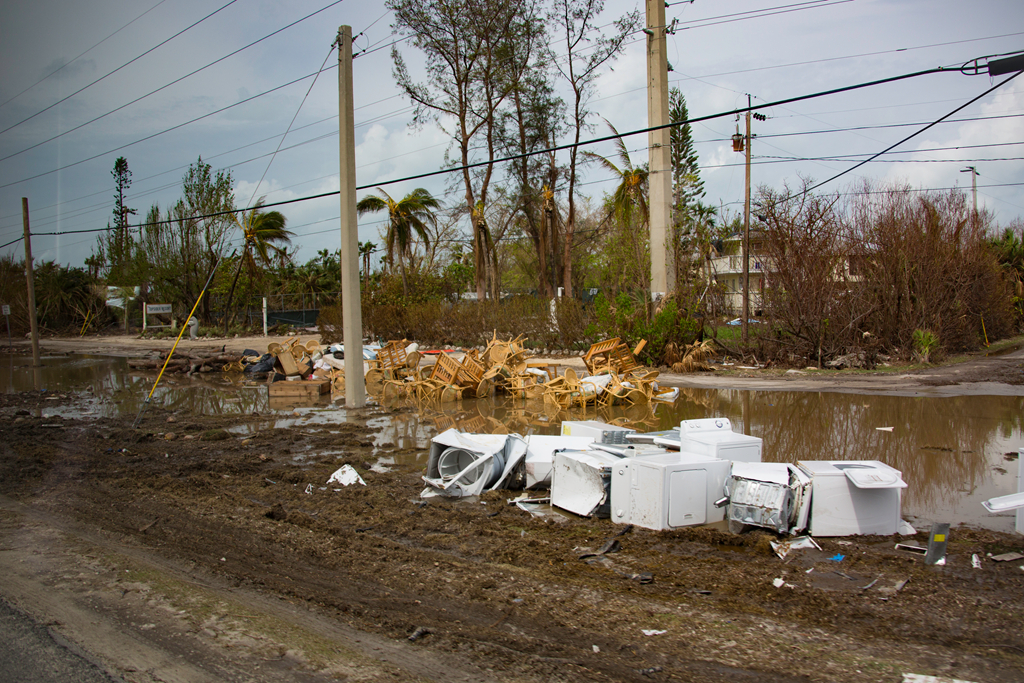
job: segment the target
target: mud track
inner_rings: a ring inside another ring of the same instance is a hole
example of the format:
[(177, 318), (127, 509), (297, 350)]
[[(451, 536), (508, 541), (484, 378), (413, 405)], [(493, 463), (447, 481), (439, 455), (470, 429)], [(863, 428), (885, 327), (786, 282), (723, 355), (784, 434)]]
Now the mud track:
[[(68, 601), (132, 624), (158, 624), (137, 638), (166, 634), (164, 643), (147, 641), (145, 646), (180, 653), (208, 677), (184, 676), (188, 680), (287, 680), (726, 681), (899, 681), (904, 671), (988, 682), (1024, 680), (1024, 573), (1017, 562), (985, 562), (982, 570), (971, 569), (971, 555), (1024, 550), (1022, 537), (964, 528), (954, 529), (948, 566), (926, 569), (919, 558), (895, 551), (892, 538), (866, 537), (821, 541), (822, 551), (806, 551), (782, 561), (772, 554), (767, 533), (734, 535), (706, 527), (665, 533), (630, 529), (603, 520), (536, 518), (506, 504), (510, 492), (494, 492), (470, 501), (420, 500), (422, 465), (399, 465), (384, 473), (369, 469), (379, 455), (411, 455), (373, 447), (372, 409), (332, 426), (265, 429), (245, 438), (225, 429), (257, 425), (260, 417), (205, 418), (150, 411), (137, 432), (126, 419), (73, 420), (39, 417), (49, 398), (28, 392), (0, 399), (0, 569), (3, 594), (45, 613), (47, 592), (70, 591)], [(109, 656), (110, 668), (129, 680), (175, 680), (156, 666), (144, 670)], [(345, 462), (357, 468), (368, 485), (343, 488), (325, 485), (330, 474)], [(581, 560), (617, 533), (621, 551)], [(103, 639), (81, 638), (102, 651)], [(635, 579), (645, 572), (654, 576), (650, 584)]]

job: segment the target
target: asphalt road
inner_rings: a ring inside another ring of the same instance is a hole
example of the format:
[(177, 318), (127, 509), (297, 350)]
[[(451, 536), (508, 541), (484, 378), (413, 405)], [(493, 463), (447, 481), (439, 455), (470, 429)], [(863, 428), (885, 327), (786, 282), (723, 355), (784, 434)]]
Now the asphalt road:
[(0, 598), (0, 678), (6, 683), (108, 683), (120, 682), (120, 678), (114, 678), (54, 637), (46, 626), (37, 623)]

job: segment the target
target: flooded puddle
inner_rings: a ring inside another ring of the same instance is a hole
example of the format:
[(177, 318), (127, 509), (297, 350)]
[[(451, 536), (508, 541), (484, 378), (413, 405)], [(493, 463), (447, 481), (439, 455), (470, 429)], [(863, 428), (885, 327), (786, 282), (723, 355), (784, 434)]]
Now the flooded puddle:
[[(961, 522), (1002, 531), (1013, 530), (1013, 516), (990, 516), (980, 504), (983, 499), (1016, 492), (1017, 451), (1024, 446), (1024, 397), (990, 396), (936, 397), (877, 396), (827, 392), (789, 392), (686, 388), (674, 404), (559, 410), (540, 401), (485, 399), (421, 407), (407, 403), (385, 407), (389, 414), (371, 417), (370, 425), (380, 428), (375, 444), (385, 452), (381, 464), (425, 464), (425, 450), (431, 437), (452, 426), (468, 432), (558, 434), (562, 419), (595, 419), (647, 431), (673, 429), (681, 420), (717, 416), (729, 417), (736, 430), (764, 439), (764, 460), (787, 463), (799, 460), (880, 460), (900, 470), (909, 485), (903, 500), (903, 513), (924, 528), (932, 521)], [(0, 362), (0, 392), (30, 391), (36, 382), (46, 391), (92, 393), (85, 410), (56, 407), (42, 412), (70, 417), (136, 415), (152, 387), (157, 373), (128, 370), (126, 359), (97, 356), (46, 357), (40, 369), (30, 368), (31, 359), (15, 355)], [(165, 375), (153, 397), (153, 404), (186, 414), (223, 415), (258, 413), (268, 419), (239, 428), (238, 433), (295, 426), (328, 431), (348, 419), (342, 396), (313, 406), (277, 405), (270, 402), (265, 385), (218, 373), (194, 376)]]

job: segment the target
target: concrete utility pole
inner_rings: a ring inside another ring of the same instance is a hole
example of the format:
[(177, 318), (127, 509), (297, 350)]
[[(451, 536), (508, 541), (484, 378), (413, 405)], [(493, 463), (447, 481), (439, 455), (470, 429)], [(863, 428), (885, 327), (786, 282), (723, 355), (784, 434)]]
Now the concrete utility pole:
[[(748, 109), (746, 113), (745, 154), (746, 165), (745, 180), (744, 230), (742, 243), (743, 275), (742, 310), (741, 336), (744, 344), (748, 341), (749, 295), (749, 256), (750, 208), (751, 174), (751, 113)], [(751, 107), (751, 97), (748, 93), (748, 107)]]
[[(22, 200), (25, 256), (25, 267), (27, 286), (27, 292), (33, 362), (33, 367), (37, 368), (41, 366), (37, 317), (34, 285), (33, 264), (31, 252), (31, 240), (28, 199), (24, 196)], [(34, 387), (39, 390), (39, 386)]]
[[(651, 297), (665, 296), (675, 291), (675, 263), (674, 244), (671, 221), (672, 180), (670, 128), (649, 132), (649, 211), (651, 266)], [(667, 50), (665, 9), (664, 0), (646, 0), (648, 93), (648, 126), (666, 125), (670, 122), (669, 109)]]
[(341, 281), (342, 293), (346, 408), (360, 408), (366, 405), (365, 380), (363, 370), (361, 305), (356, 199), (356, 177), (352, 61), (352, 34), (350, 26), (340, 26), (337, 37), (339, 89), (339, 130), (341, 237)]
[(961, 170), (961, 172), (970, 172), (972, 175), (972, 187), (973, 207), (972, 222), (976, 224), (978, 217), (977, 190), (977, 179), (978, 173), (975, 166), (969, 166), (966, 168)]

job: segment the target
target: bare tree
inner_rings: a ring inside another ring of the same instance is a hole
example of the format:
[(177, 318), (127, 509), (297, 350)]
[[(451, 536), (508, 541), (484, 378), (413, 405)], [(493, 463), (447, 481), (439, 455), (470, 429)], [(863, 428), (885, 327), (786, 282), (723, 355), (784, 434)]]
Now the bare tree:
[(551, 23), (558, 26), (559, 40), (566, 53), (557, 55), (555, 66), (572, 89), (572, 116), (570, 124), (574, 137), (574, 146), (570, 149), (568, 174), (567, 205), (563, 246), (564, 252), (564, 264), (563, 285), (567, 296), (573, 295), (571, 254), (576, 226), (575, 194), (577, 179), (578, 144), (590, 113), (587, 106), (593, 94), (594, 82), (603, 67), (615, 59), (623, 48), (626, 38), (640, 27), (640, 14), (635, 10), (613, 22), (614, 31), (606, 36), (596, 22), (604, 7), (604, 0), (555, 0)]
[(425, 54), (426, 80), (418, 82), (411, 73), (405, 60), (397, 48), (393, 48), (394, 73), (399, 85), (415, 106), (414, 122), (436, 121), (452, 138), (458, 152), (456, 162), (463, 166), (477, 160), (471, 154), (471, 143), (477, 138), (486, 163), (478, 174), (464, 168), (462, 172), (466, 206), (472, 229), (477, 298), (482, 300), (489, 289), (493, 297), (498, 292), (494, 269), (494, 242), (486, 220), (489, 187), (493, 176), (497, 147), (496, 133), (499, 108), (516, 89), (531, 66), (543, 27), (537, 16), (537, 0), (388, 0), (387, 7), (395, 13), (396, 29), (412, 37), (412, 44)]

